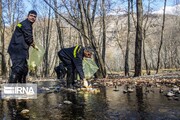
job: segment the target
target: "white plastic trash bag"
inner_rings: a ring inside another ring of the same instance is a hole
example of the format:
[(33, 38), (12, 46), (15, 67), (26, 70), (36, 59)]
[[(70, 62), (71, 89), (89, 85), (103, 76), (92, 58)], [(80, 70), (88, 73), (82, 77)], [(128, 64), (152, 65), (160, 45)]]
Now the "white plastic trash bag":
[(38, 49), (34, 49), (33, 47), (30, 47), (29, 53), (29, 57), (28, 64), (30, 70), (34, 71), (37, 66), (40, 65), (41, 62), (43, 58), (45, 52), (44, 48), (40, 45), (36, 44), (36, 48)]
[(84, 58), (83, 61), (83, 68), (84, 74), (86, 79), (88, 79), (92, 78), (99, 68), (98, 67), (93, 59), (89, 58)]

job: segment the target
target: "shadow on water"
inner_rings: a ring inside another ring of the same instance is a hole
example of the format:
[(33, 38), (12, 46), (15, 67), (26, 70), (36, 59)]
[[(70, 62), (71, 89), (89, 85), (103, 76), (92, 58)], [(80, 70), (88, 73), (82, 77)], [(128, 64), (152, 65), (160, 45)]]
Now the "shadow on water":
[[(38, 98), (34, 100), (11, 100), (7, 101), (2, 99), (0, 102), (0, 119), (5, 120), (96, 120), (155, 120), (179, 120), (180, 116), (180, 102), (173, 100), (168, 100), (164, 95), (159, 93), (157, 88), (151, 89), (151, 92), (146, 92), (146, 89), (144, 87), (136, 86), (133, 93), (123, 93), (124, 86), (120, 86), (122, 87), (118, 87), (118, 91), (114, 91), (113, 88), (102, 88), (100, 93), (95, 94), (84, 92), (73, 93), (67, 92), (42, 92), (38, 93)], [(40, 87), (48, 87), (57, 86), (59, 83), (49, 82), (42, 82), (37, 84)], [(29, 113), (25, 114), (20, 113), (25, 109), (29, 110)]]
[(25, 114), (21, 114), (21, 111), (25, 109), (28, 109), (26, 100), (20, 100), (10, 99), (12, 100), (4, 101), (6, 100), (1, 100), (1, 101), (0, 105), (1, 103), (0, 115), (1, 113), (0, 118), (3, 120), (29, 120), (30, 116)]
[(146, 109), (148, 109), (148, 105), (147, 104), (144, 100), (143, 89), (141, 86), (136, 86), (136, 90), (137, 104), (137, 111), (139, 114), (139, 119), (144, 120), (149, 119), (147, 118), (148, 116), (148, 112), (147, 114)]

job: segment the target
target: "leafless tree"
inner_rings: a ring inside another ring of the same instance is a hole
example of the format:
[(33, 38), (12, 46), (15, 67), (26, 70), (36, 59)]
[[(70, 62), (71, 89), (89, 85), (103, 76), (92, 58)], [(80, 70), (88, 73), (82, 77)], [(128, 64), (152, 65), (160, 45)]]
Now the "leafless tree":
[[(63, 40), (61, 27), (60, 22), (61, 24), (60, 17), (57, 16), (59, 15), (55, 12), (55, 17), (56, 25), (58, 33), (59, 41), (60, 47), (61, 49), (64, 48)], [(57, 0), (54, 0), (54, 4), (55, 10), (56, 11), (58, 11), (57, 4)]]
[[(44, 58), (45, 64), (45, 72), (44, 73), (46, 78), (49, 74), (49, 69), (48, 71), (49, 67), (49, 56), (48, 58), (49, 51), (50, 41), (49, 37), (50, 33), (50, 27), (53, 27), (49, 25), (51, 24), (50, 23), (51, 19), (50, 21), (51, 17), (51, 9), (49, 6), (48, 16), (48, 20), (46, 21), (48, 21), (46, 29), (45, 45), (45, 60)], [(51, 2), (51, 0), (50, 0), (50, 4)]]
[(1, 44), (2, 44), (0, 53), (2, 57), (1, 68), (2, 72), (1, 74), (5, 76), (7, 76), (6, 74), (8, 70), (9, 68), (10, 70), (10, 63), (8, 67), (7, 61), (9, 64), (10, 62), (10, 60), (6, 60), (9, 58), (5, 55), (7, 54), (6, 50), (8, 46), (9, 45), (7, 45), (11, 38), (13, 32), (16, 25), (22, 18), (21, 18), (23, 14), (22, 12), (24, 7), (22, 5), (22, 1), (20, 0), (3, 0), (2, 2), (1, 0), (0, 7), (1, 7), (0, 10), (0, 32)]
[(127, 34), (126, 50), (125, 55), (125, 68), (124, 66), (125, 70), (125, 76), (129, 76), (129, 62), (128, 64), (129, 58), (129, 49), (130, 35), (130, 30), (131, 26), (130, 21), (130, 11), (131, 13), (130, 9), (131, 11), (130, 7), (131, 9), (131, 4), (133, 0), (128, 0), (128, 21), (127, 19), (128, 24), (128, 28), (126, 29), (128, 29)]
[(2, 43), (1, 48), (0, 54), (1, 56), (1, 75), (6, 77), (7, 70), (5, 58), (5, 50), (4, 52), (5, 48), (4, 36), (5, 32), (4, 34), (5, 30), (5, 25), (3, 24), (3, 20), (2, 16), (3, 18), (2, 11), (2, 0), (0, 0), (0, 31), (1, 45)]
[[(106, 15), (105, 0), (102, 0), (102, 19), (103, 27), (102, 25), (103, 30), (103, 34), (102, 38), (103, 36), (102, 40), (103, 38), (102, 52), (102, 58), (105, 65), (105, 61), (106, 47), (106, 25), (105, 21)], [(105, 73), (106, 75), (106, 70), (104, 71)]]
[[(90, 16), (92, 15), (90, 6), (92, 3), (92, 1), (90, 0), (86, 1), (82, 0), (73, 1), (76, 3), (78, 3), (78, 6), (80, 17), (80, 27), (76, 25), (79, 25), (79, 24), (73, 24), (77, 22), (79, 23), (79, 21), (75, 19), (71, 19), (71, 20), (67, 18), (62, 14), (55, 10), (53, 6), (46, 0), (44, 0), (56, 13), (68, 23), (79, 32), (83, 35), (84, 45), (88, 44), (86, 40), (88, 40), (90, 44), (93, 48), (95, 52), (95, 56), (97, 61), (97, 63), (99, 66), (99, 74), (100, 72), (103, 77), (106, 77), (105, 67), (104, 63), (100, 54), (100, 51), (96, 48), (98, 48), (96, 41), (97, 41), (94, 33), (94, 29), (92, 19), (94, 17)], [(70, 12), (69, 16), (72, 16)], [(96, 5), (93, 6), (96, 7)], [(95, 9), (94, 7), (93, 10)], [(94, 4), (96, 4), (95, 2)]]
[(140, 76), (141, 74), (141, 57), (142, 51), (141, 53), (142, 45), (142, 29), (143, 15), (143, 11), (142, 0), (136, 0), (137, 12), (137, 20), (136, 35), (135, 50), (135, 72), (134, 76), (137, 77), (135, 76)]
[(157, 63), (156, 74), (158, 73), (160, 61), (161, 58), (160, 57), (161, 48), (163, 43), (164, 30), (165, 24), (165, 15), (166, 5), (166, 1), (168, 0), (165, 0), (164, 3), (163, 16), (163, 20), (161, 33), (161, 37), (160, 44), (158, 52), (158, 59)]

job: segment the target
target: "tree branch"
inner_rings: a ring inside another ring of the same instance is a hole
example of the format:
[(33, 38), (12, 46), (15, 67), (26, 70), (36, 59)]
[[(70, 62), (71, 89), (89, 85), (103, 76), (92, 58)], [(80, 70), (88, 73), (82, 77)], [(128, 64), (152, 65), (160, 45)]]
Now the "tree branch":
[(55, 12), (61, 17), (68, 23), (73, 27), (84, 36), (89, 40), (90, 40), (90, 38), (84, 34), (83, 34), (79, 28), (74, 25), (67, 19), (62, 15), (60, 13), (59, 14), (57, 10), (55, 10), (55, 8), (49, 3), (45, 0), (44, 1), (48, 6), (49, 4), (49, 7), (53, 9), (54, 13)]

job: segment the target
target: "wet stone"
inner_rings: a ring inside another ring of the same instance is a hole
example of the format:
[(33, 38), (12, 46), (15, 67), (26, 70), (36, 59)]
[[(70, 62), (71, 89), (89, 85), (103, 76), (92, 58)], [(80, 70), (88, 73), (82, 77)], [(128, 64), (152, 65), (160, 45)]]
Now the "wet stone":
[(174, 101), (175, 100), (179, 101), (179, 97), (174, 97)]
[(69, 105), (73, 104), (72, 103), (71, 101), (65, 101), (62, 103)]
[(159, 112), (164, 113), (164, 112), (168, 112), (168, 110), (164, 108), (160, 109), (159, 108)]

